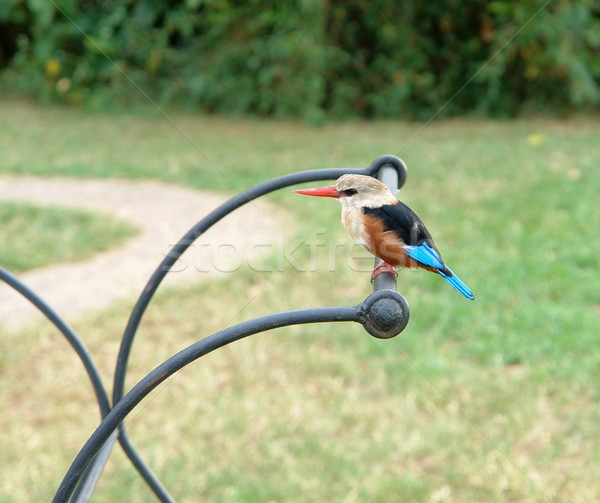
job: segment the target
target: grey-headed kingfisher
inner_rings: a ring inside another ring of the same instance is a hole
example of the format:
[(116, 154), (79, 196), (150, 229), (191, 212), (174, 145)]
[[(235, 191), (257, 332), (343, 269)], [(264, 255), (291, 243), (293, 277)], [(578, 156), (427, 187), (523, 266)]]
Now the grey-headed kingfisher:
[(310, 189), (295, 190), (300, 194), (336, 198), (342, 203), (342, 223), (356, 243), (362, 246), (371, 253), (384, 261), (373, 270), (372, 279), (383, 272), (390, 272), (396, 274), (397, 267), (421, 268), (439, 274), (466, 298), (473, 300), (474, 296), (472, 292), (453, 272), (445, 263), (428, 230), (418, 216), (405, 204), (397, 200), (385, 184), (370, 176), (346, 174), (340, 177), (333, 186)]

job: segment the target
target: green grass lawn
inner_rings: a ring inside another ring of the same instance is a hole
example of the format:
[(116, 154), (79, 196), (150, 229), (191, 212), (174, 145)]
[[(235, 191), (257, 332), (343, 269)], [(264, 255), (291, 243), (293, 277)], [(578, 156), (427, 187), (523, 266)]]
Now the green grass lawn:
[(85, 211), (53, 207), (45, 207), (22, 203), (5, 203), (0, 203), (0, 221), (3, 229), (0, 235), (0, 265), (13, 272), (21, 272), (55, 263), (80, 260), (99, 252), (120, 244), (126, 239), (136, 234), (137, 230), (134, 226), (108, 215), (98, 215)]
[[(400, 337), (387, 341), (372, 339), (359, 326), (344, 324), (295, 327), (258, 335), (215, 352), (185, 369), (149, 397), (126, 420), (133, 441), (178, 501), (544, 502), (548, 501), (593, 502), (600, 496), (600, 330), (599, 215), (597, 198), (600, 191), (600, 124), (592, 119), (492, 121), (472, 119), (434, 122), (406, 146), (421, 124), (402, 122), (353, 122), (312, 127), (295, 123), (209, 117), (175, 116), (178, 127), (158, 116), (89, 115), (79, 111), (2, 102), (0, 118), (0, 168), (2, 172), (49, 175), (152, 178), (231, 194), (274, 176), (303, 169), (365, 166), (382, 153), (399, 154), (408, 165), (410, 177), (398, 195), (424, 219), (449, 265), (475, 293), (475, 303), (463, 298), (440, 278), (426, 272), (400, 272), (398, 285), (411, 307), (411, 321)], [(270, 312), (305, 307), (359, 304), (370, 293), (369, 272), (353, 270), (344, 247), (333, 248), (327, 243), (350, 242), (339, 222), (339, 206), (334, 201), (297, 196), (286, 189), (268, 198), (297, 219), (294, 226), (282, 225), (283, 247), (306, 240), (293, 254), (295, 267), (277, 250), (260, 261), (260, 272), (244, 266), (238, 273), (181, 289), (160, 291), (147, 313), (133, 348), (129, 386), (178, 349), (226, 326)], [(56, 332), (42, 325), (18, 334), (2, 334), (0, 354), (10, 354), (0, 368), (0, 402), (8, 413), (0, 414), (0, 501), (41, 501), (50, 499), (71, 461), (97, 423), (97, 411), (81, 367)], [(74, 322), (109, 383), (131, 300)], [(152, 497), (117, 448), (93, 496), (96, 501), (149, 501)]]

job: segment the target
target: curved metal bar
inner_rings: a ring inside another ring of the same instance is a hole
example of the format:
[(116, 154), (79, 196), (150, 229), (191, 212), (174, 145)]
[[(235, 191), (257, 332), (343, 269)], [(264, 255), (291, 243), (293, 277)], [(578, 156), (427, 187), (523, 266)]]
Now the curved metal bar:
[(175, 501), (168, 492), (167, 490), (146, 464), (134, 447), (124, 427), (121, 425), (114, 433), (118, 430), (118, 435), (119, 443), (124, 452), (138, 472), (161, 503), (174, 503)]
[[(68, 324), (54, 309), (17, 277), (0, 266), (0, 279), (6, 283), (30, 302), (63, 334), (81, 360), (92, 384), (100, 410), (101, 420), (110, 412), (110, 402), (99, 372), (89, 352), (79, 337)], [(81, 484), (77, 489), (77, 493), (74, 499), (78, 501), (87, 501), (86, 495), (90, 495), (102, 471), (116, 439), (114, 436), (110, 436), (102, 448), (103, 455), (99, 456), (90, 463), (81, 478)], [(132, 448), (133, 452), (130, 457), (135, 459), (136, 455), (139, 460), (135, 467), (159, 497), (165, 494), (169, 497), (167, 492), (163, 489), (162, 493), (157, 492), (156, 485), (160, 483)], [(162, 497), (161, 501), (173, 501)]]
[(71, 499), (75, 503), (88, 503), (97, 484), (105, 466), (112, 452), (113, 448), (118, 436), (118, 430), (115, 430), (108, 438), (94, 457), (87, 466), (85, 471), (80, 478), (80, 481)]
[(100, 376), (89, 353), (79, 338), (64, 320), (42, 299), (12, 274), (0, 267), (0, 278), (29, 300), (63, 333), (82, 361), (94, 388), (103, 421), (78, 455), (55, 496), (55, 501), (66, 501), (76, 491), (74, 498), (78, 501), (87, 501), (109, 456), (117, 434), (123, 449), (138, 471), (161, 501), (168, 502), (174, 501), (135, 450), (121, 423), (128, 413), (157, 385), (173, 373), (207, 353), (241, 338), (270, 329), (296, 324), (320, 322), (347, 321), (361, 322), (368, 333), (379, 338), (393, 337), (402, 331), (408, 322), (409, 308), (403, 297), (394, 290), (379, 291), (383, 285), (376, 285), (375, 292), (362, 304), (356, 307), (320, 308), (279, 313), (252, 320), (214, 334), (185, 349), (158, 367), (141, 381), (123, 399), (123, 389), (127, 364), (134, 336), (147, 305), (166, 274), (184, 251), (203, 233), (229, 213), (258, 197), (278, 189), (299, 183), (336, 178), (347, 173), (384, 177), (396, 179), (398, 189), (406, 180), (406, 165), (395, 156), (385, 155), (375, 160), (370, 167), (363, 169), (330, 169), (306, 171), (283, 176), (261, 184), (232, 198), (197, 223), (179, 242), (169, 255), (161, 263), (147, 284), (130, 316), (121, 344), (114, 379), (115, 383), (113, 397), (117, 412), (111, 411), (108, 397)]
[[(317, 308), (282, 312), (268, 315), (244, 322), (211, 335), (189, 346), (173, 356), (157, 367), (140, 381), (120, 400), (114, 406), (91, 436), (77, 455), (62, 481), (54, 497), (53, 503), (67, 502), (77, 486), (86, 467), (114, 431), (139, 402), (161, 383), (177, 371), (201, 357), (221, 347), (256, 333), (292, 325), (322, 322), (337, 322), (350, 321), (364, 323), (366, 304), (355, 307), (339, 307)], [(378, 292), (379, 296), (385, 292)]]
[[(380, 170), (389, 171), (390, 166), (397, 172), (397, 187), (401, 188), (407, 177), (407, 168), (403, 161), (393, 155), (383, 155), (374, 160), (370, 167), (362, 169), (333, 169), (311, 170), (285, 175), (260, 184), (230, 199), (201, 220), (186, 233), (163, 260), (150, 278), (135, 305), (130, 316), (122, 338), (114, 374), (113, 391), (113, 405), (123, 397), (127, 366), (134, 338), (144, 313), (156, 290), (172, 266), (198, 237), (228, 214), (254, 199), (278, 189), (293, 185), (312, 181), (336, 179), (341, 175), (349, 173), (377, 176)], [(119, 443), (126, 454), (159, 499), (164, 503), (172, 501), (164, 488), (138, 455), (126, 434), (125, 427), (120, 427)]]
[(39, 310), (64, 336), (77, 354), (84, 366), (93, 387), (100, 410), (101, 417), (103, 418), (110, 412), (110, 405), (107, 393), (98, 370), (89, 352), (79, 337), (61, 316), (47, 303), (32, 290), (14, 275), (0, 266), (0, 279), (6, 283), (23, 296)]
[[(101, 419), (105, 417), (110, 411), (110, 402), (99, 372), (89, 352), (79, 337), (61, 316), (40, 297), (24, 283), (14, 275), (0, 266), (0, 280), (5, 282), (29, 301), (53, 323), (69, 342), (82, 362), (92, 384), (100, 410)], [(94, 459), (93, 463), (89, 463), (84, 474), (80, 477), (81, 483), (77, 489), (76, 500), (87, 501), (87, 496), (91, 494), (114, 444), (115, 436), (111, 434), (102, 448), (103, 455)], [(172, 499), (132, 446), (128, 445), (125, 449), (128, 456), (138, 471), (160, 500), (164, 502), (172, 502)]]
[(235, 196), (223, 204), (197, 223), (183, 236), (166, 257), (162, 261), (149, 280), (134, 306), (123, 335), (115, 369), (113, 388), (113, 404), (117, 403), (123, 396), (127, 365), (136, 331), (147, 307), (158, 287), (172, 266), (197, 238), (220, 220), (233, 211), (247, 203), (261, 196), (282, 188), (296, 184), (322, 180), (336, 179), (341, 175), (350, 173), (376, 176), (382, 168), (391, 166), (396, 170), (398, 189), (404, 184), (407, 176), (406, 164), (397, 157), (392, 155), (383, 155), (374, 160), (370, 167), (349, 169), (339, 168), (303, 171), (282, 176), (265, 182)]

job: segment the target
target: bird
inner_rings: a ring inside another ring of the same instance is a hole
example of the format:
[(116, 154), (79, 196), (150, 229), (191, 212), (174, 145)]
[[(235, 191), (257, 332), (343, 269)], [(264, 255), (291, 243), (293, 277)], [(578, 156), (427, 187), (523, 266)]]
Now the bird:
[(380, 273), (387, 272), (397, 274), (396, 269), (400, 267), (421, 268), (438, 274), (442, 277), (467, 299), (474, 300), (473, 293), (444, 262), (440, 253), (430, 233), (415, 212), (396, 198), (385, 184), (371, 176), (351, 174), (345, 174), (338, 178), (333, 186), (295, 190), (294, 192), (305, 195), (335, 198), (342, 203), (342, 224), (356, 243), (363, 247), (372, 254), (384, 261), (374, 268), (371, 278), (372, 282)]

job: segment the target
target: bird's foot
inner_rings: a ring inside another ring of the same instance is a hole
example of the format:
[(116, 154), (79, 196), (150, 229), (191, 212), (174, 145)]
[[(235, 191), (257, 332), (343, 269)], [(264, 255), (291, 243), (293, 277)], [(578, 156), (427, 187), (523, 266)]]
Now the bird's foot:
[(388, 273), (393, 274), (397, 277), (397, 273), (396, 269), (386, 262), (382, 262), (375, 266), (375, 267), (372, 273), (371, 278), (371, 283), (373, 283), (376, 277), (383, 273)]

